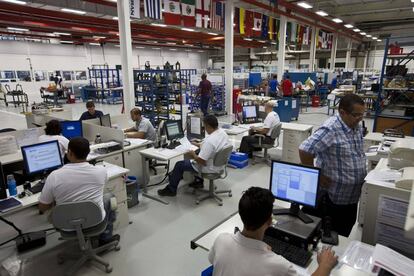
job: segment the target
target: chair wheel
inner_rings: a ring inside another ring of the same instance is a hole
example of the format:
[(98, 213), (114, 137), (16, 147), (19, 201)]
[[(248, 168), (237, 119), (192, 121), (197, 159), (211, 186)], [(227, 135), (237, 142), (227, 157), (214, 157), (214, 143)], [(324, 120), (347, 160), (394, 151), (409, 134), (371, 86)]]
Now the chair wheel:
[(195, 202), (198, 206), (200, 202), (201, 201), (197, 200)]
[(230, 197), (232, 197), (232, 193), (230, 191), (228, 195)]
[(105, 272), (109, 274), (110, 273), (114, 270), (113, 269), (111, 266), (107, 266), (105, 269)]
[(118, 245), (116, 245), (114, 249), (116, 251), (120, 251), (121, 247)]
[(222, 202), (217, 204), (220, 206), (223, 206), (223, 203)]

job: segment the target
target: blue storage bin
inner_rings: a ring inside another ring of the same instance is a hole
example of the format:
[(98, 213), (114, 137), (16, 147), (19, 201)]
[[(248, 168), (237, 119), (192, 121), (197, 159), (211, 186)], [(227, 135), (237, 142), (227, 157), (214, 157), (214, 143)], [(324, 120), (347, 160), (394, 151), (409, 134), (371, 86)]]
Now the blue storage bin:
[(230, 157), (228, 164), (235, 167), (236, 168), (243, 168), (247, 166), (248, 166), (248, 154), (239, 152), (233, 152)]

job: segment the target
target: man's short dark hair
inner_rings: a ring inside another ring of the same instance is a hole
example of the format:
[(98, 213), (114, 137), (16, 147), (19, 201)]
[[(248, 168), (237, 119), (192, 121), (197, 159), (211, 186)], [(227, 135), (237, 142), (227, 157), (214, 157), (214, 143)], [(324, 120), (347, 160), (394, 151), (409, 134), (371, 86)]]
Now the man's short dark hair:
[(277, 74), (274, 74), (273, 77), (273, 79), (277, 79)]
[(242, 221), (246, 230), (253, 231), (258, 229), (266, 223), (271, 216), (273, 208), (274, 198), (272, 194), (269, 190), (263, 188), (257, 187), (250, 187), (242, 196), (239, 202), (239, 213)]
[(60, 122), (57, 120), (51, 120), (46, 123), (45, 134), (48, 135), (60, 135), (61, 133), (61, 129)]
[(209, 114), (210, 115), (206, 115), (203, 119), (204, 124), (209, 126), (213, 128), (213, 129), (217, 129), (218, 127), (218, 122), (217, 118), (213, 115)]
[(82, 137), (73, 137), (69, 142), (68, 146), (68, 150), (69, 150), (74, 154), (77, 159), (82, 160), (86, 160), (87, 157), (90, 151), (89, 142), (88, 140)]
[(202, 79), (206, 79), (207, 77), (207, 76), (204, 72), (201, 76)]
[(93, 101), (88, 101), (86, 104), (86, 108), (90, 108), (95, 107), (95, 105)]
[(142, 113), (140, 109), (138, 108), (135, 108), (131, 109), (130, 113), (136, 115), (142, 115)]
[(341, 110), (341, 109), (347, 112), (347, 113), (351, 113), (355, 104), (364, 105), (364, 103), (363, 99), (359, 96), (355, 94), (347, 94), (340, 100), (339, 105), (339, 110)]

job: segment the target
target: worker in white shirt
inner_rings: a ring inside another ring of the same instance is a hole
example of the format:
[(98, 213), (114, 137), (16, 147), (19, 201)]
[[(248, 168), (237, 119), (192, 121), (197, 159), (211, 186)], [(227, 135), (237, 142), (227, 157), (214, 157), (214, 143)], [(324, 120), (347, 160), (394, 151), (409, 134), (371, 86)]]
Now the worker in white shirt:
[(155, 142), (156, 138), (156, 132), (151, 122), (146, 118), (142, 116), (142, 111), (138, 108), (133, 108), (130, 112), (131, 119), (135, 122), (135, 126), (124, 130), (125, 135), (129, 138), (135, 138), (146, 139)]
[(40, 142), (44, 142), (53, 141), (57, 140), (59, 144), (62, 157), (63, 158), (68, 148), (69, 140), (65, 137), (61, 135), (61, 131), (62, 131), (60, 123), (58, 120), (51, 120), (46, 123), (45, 134), (38, 137), (39, 141)]
[[(209, 260), (213, 267), (213, 276), (284, 276), (297, 275), (294, 265), (281, 256), (274, 253), (268, 245), (263, 240), (266, 229), (272, 224), (272, 215), (274, 199), (272, 194), (269, 190), (257, 187), (251, 187), (244, 193), (239, 202), (239, 214), (243, 223), (243, 230), (235, 234), (225, 233), (220, 234), (216, 239), (209, 253)], [(337, 257), (334, 252), (329, 248), (323, 248), (318, 254), (317, 259), (319, 266), (311, 276), (328, 276), (330, 272), (337, 262)]]
[[(209, 135), (204, 140), (200, 147), (200, 151), (198, 155), (193, 151), (190, 151), (189, 154), (192, 159), (187, 159), (177, 162), (173, 170), (169, 175), (169, 184), (163, 189), (157, 191), (160, 196), (176, 196), (178, 184), (183, 177), (185, 171), (196, 173), (198, 172), (209, 173), (216, 173), (222, 171), (224, 168), (214, 166), (214, 158), (217, 153), (225, 147), (230, 145), (230, 143), (227, 135), (223, 129), (218, 128), (218, 119), (213, 115), (206, 115), (203, 119), (205, 130)], [(191, 187), (198, 188), (203, 186), (203, 180), (196, 176), (196, 181), (190, 185)]]
[(39, 199), (39, 210), (43, 212), (65, 202), (73, 202), (89, 200), (93, 201), (101, 208), (102, 216), (102, 220), (107, 219), (107, 229), (100, 235), (99, 243), (102, 245), (111, 241), (120, 239), (120, 235), (112, 235), (113, 223), (115, 220), (115, 212), (111, 210), (110, 203), (110, 198), (107, 199), (103, 197), (104, 186), (107, 180), (107, 173), (105, 168), (94, 166), (85, 161), (90, 151), (88, 139), (80, 137), (76, 137), (71, 139), (69, 143), (67, 156), (70, 162), (59, 169), (52, 172), (47, 178)]
[(249, 131), (249, 136), (244, 136), (241, 142), (239, 151), (248, 154), (250, 159), (252, 158), (254, 149), (253, 144), (257, 144), (259, 141), (259, 137), (253, 135), (257, 134), (261, 134), (266, 136), (262, 142), (265, 144), (273, 144), (275, 140), (271, 138), (271, 133), (274, 127), (279, 123), (280, 123), (280, 119), (277, 113), (273, 109), (274, 104), (271, 102), (267, 102), (265, 105), (265, 110), (266, 116), (263, 127), (259, 128), (252, 127)]

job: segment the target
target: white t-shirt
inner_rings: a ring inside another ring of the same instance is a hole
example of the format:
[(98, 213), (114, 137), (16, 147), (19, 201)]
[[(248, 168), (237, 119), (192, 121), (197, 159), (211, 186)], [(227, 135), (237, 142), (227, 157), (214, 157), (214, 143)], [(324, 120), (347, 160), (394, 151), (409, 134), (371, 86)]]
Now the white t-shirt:
[(239, 232), (235, 234), (225, 233), (219, 235), (216, 239), (209, 253), (209, 260), (212, 265), (213, 263), (213, 276), (286, 276), (297, 275), (296, 271), (291, 263), (281, 256), (274, 253), (267, 244), (261, 241), (245, 237)]
[(105, 218), (105, 213), (103, 201), (103, 194), (104, 186), (107, 180), (107, 173), (105, 168), (100, 167), (96, 167), (86, 162), (80, 163), (70, 163), (65, 165), (61, 168), (52, 172), (47, 178), (39, 199), (40, 202), (44, 204), (50, 204), (56, 201), (56, 205), (67, 202), (73, 202), (87, 200), (92, 200), (100, 206), (102, 213), (102, 218)]
[(66, 137), (59, 135), (42, 135), (38, 137), (39, 142), (44, 142), (53, 141), (57, 140), (59, 142), (61, 154), (63, 158), (65, 154), (65, 153), (68, 149), (68, 145), (69, 141)]
[(144, 139), (150, 140), (151, 141), (155, 141), (156, 139), (156, 132), (151, 122), (146, 118), (142, 117), (142, 119), (138, 122), (136, 122), (136, 126), (135, 127), (136, 131), (145, 133)]
[(198, 155), (200, 158), (206, 161), (206, 166), (202, 166), (198, 164), (193, 163), (193, 167), (196, 171), (200, 172), (200, 167), (202, 173), (218, 173), (224, 169), (224, 167), (218, 167), (214, 166), (214, 160), (216, 153), (230, 144), (228, 137), (224, 130), (219, 128), (204, 139), (200, 149), (200, 153)]
[(271, 133), (274, 127), (279, 123), (280, 123), (280, 119), (278, 115), (275, 111), (270, 111), (272, 112), (268, 113), (264, 121), (264, 125), (263, 128), (267, 128), (270, 130), (267, 132), (267, 136), (271, 136)]

